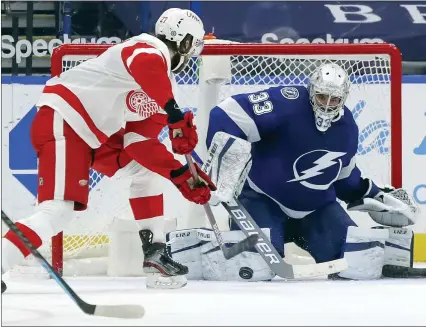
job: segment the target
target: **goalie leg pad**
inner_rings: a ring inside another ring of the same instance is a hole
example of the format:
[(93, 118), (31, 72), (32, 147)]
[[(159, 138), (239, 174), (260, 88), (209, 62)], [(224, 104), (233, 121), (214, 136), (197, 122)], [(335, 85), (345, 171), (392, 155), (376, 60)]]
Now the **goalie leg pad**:
[(230, 202), (234, 196), (238, 196), (246, 179), (251, 166), (251, 143), (239, 138), (223, 132), (219, 132), (214, 135), (208, 153), (208, 157), (201, 169), (210, 176), (212, 181), (218, 189), (212, 193), (212, 198), (209, 204), (216, 205), (220, 202)]
[(389, 232), (389, 238), (386, 242), (384, 251), (385, 251), (384, 265), (392, 265), (406, 267), (412, 267), (413, 265), (414, 232), (406, 228), (394, 228), (390, 227), (392, 228), (388, 228)]
[[(254, 248), (250, 251), (245, 251), (234, 257), (232, 259), (226, 260), (220, 250), (217, 240), (201, 245), (201, 259), (202, 263), (203, 279), (215, 281), (265, 281), (270, 280), (276, 276)], [(246, 235), (241, 231), (230, 231), (222, 233), (223, 238), (226, 243), (234, 244), (244, 239)], [(262, 229), (262, 230), (269, 239), (269, 229)]]
[[(229, 260), (225, 259), (212, 230), (200, 228), (170, 232), (167, 236), (169, 249), (173, 259), (188, 267), (189, 271), (186, 279), (191, 280), (233, 281), (263, 281), (272, 279), (275, 275), (255, 250), (251, 251), (246, 251)], [(234, 244), (244, 239), (245, 235), (240, 231), (221, 232), (225, 242)], [(269, 229), (263, 229), (264, 233), (269, 237)]]
[(170, 255), (176, 261), (188, 267), (189, 272), (186, 276), (188, 280), (202, 280), (203, 278), (200, 247), (204, 244), (211, 241), (214, 237), (214, 233), (210, 230), (199, 228), (201, 229), (190, 229), (174, 231), (171, 232), (166, 235), (167, 244)]
[(389, 229), (372, 229), (350, 226), (347, 233), (346, 242), (344, 246), (344, 257), (348, 263), (348, 269), (339, 273), (340, 277), (347, 279), (365, 280), (366, 279), (379, 279), (382, 275), (382, 269), (384, 262), (385, 242), (389, 237)]

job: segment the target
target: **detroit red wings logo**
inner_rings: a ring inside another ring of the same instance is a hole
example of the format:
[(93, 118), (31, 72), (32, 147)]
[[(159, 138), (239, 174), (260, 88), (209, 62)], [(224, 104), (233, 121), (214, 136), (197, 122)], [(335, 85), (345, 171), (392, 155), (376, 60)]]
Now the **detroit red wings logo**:
[(140, 90), (135, 91), (133, 90), (127, 94), (126, 99), (126, 104), (128, 109), (132, 112), (136, 113), (143, 118), (147, 118), (158, 112), (160, 108), (156, 102), (150, 98), (147, 94)]

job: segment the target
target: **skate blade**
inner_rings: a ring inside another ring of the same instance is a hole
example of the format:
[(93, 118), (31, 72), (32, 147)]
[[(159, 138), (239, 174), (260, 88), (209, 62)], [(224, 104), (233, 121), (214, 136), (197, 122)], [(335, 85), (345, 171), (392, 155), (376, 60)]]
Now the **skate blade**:
[(148, 288), (161, 289), (175, 289), (184, 287), (187, 283), (187, 280), (185, 275), (173, 276), (161, 276), (163, 275), (156, 273), (158, 274), (148, 274), (147, 276), (146, 283), (146, 287)]

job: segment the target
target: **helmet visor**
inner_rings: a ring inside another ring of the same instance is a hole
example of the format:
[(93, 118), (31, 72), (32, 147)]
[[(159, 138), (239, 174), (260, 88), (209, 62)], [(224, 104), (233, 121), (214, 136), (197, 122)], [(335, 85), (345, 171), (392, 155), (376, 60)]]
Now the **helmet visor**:
[(193, 36), (189, 34), (187, 34), (182, 40), (179, 44), (178, 51), (180, 55), (188, 56), (188, 57), (200, 55), (203, 49), (204, 45), (204, 41)]

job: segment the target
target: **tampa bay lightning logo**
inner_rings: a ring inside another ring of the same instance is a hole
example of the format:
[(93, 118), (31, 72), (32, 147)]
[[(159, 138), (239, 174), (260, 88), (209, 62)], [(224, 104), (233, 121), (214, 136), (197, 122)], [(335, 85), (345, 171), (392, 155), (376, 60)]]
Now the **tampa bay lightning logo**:
[(293, 171), (295, 178), (286, 182), (300, 182), (300, 184), (308, 188), (316, 190), (327, 190), (337, 179), (342, 168), (342, 162), (340, 158), (346, 154), (346, 152), (334, 152), (320, 149), (308, 152), (298, 157), (293, 164)]
[[(358, 149), (358, 155), (365, 155), (375, 149), (381, 154), (385, 154), (389, 153), (389, 147), (388, 140), (390, 136), (390, 124), (385, 120), (375, 120), (370, 123), (359, 132)], [(367, 104), (365, 100), (360, 100), (354, 107), (351, 111), (353, 116), (355, 120), (359, 117), (366, 107)], [(369, 137), (374, 133), (378, 134), (372, 139)]]

